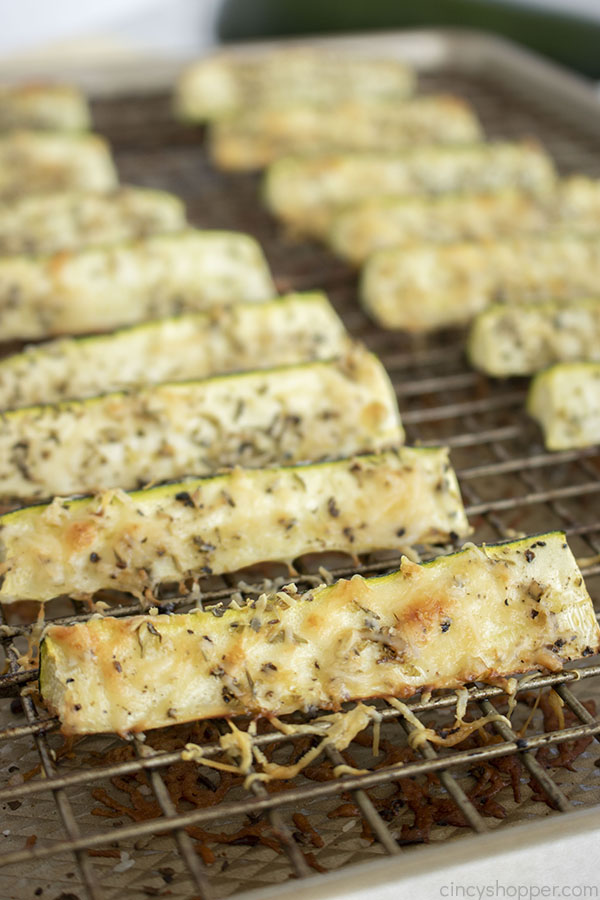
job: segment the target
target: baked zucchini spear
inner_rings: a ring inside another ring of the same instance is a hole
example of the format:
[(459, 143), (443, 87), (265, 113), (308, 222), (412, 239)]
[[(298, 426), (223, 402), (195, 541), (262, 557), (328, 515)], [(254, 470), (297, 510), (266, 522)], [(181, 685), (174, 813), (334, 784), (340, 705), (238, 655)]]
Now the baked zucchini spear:
[(600, 231), (600, 180), (576, 176), (556, 183), (556, 191), (539, 196), (523, 187), (511, 186), (488, 192), (465, 191), (436, 195), (419, 195), (403, 197), (376, 197), (357, 202), (337, 212), (332, 219), (327, 236), (328, 245), (339, 255), (355, 264), (362, 264), (374, 251), (387, 247), (412, 244), (416, 241), (455, 242), (466, 240), (486, 240), (522, 233), (526, 234), (558, 229)]
[(61, 250), (76, 250), (87, 246), (119, 242), (156, 233), (180, 230), (186, 226), (185, 208), (178, 197), (163, 191), (127, 186), (108, 192), (68, 191), (38, 195), (27, 195), (0, 205), (0, 255), (30, 254), (35, 255), (51, 254)]
[(348, 100), (403, 100), (414, 92), (416, 79), (413, 70), (398, 60), (369, 58), (343, 53), (296, 47), (269, 53), (220, 53), (193, 63), (182, 73), (177, 86), (174, 101), (177, 114), (188, 121), (203, 121), (218, 118), (252, 106), (285, 106), (295, 103), (323, 104), (329, 106)]
[(101, 191), (114, 189), (119, 182), (108, 144), (101, 136), (92, 133), (76, 134), (53, 132), (15, 131), (0, 135), (0, 201), (15, 199), (24, 194), (44, 193), (64, 190)]
[(469, 359), (474, 368), (494, 377), (504, 377), (533, 374), (555, 363), (577, 361), (600, 361), (600, 299), (586, 298), (566, 301), (555, 301), (515, 306), (495, 304), (477, 316), (471, 325), (467, 346)]
[(539, 424), (543, 430), (546, 448), (551, 451), (591, 446), (600, 443), (600, 363), (590, 362), (573, 362), (554, 365), (537, 375), (531, 383), (527, 400), (527, 411)]
[(133, 241), (40, 257), (17, 256), (0, 259), (0, 333), (3, 339), (46, 337), (64, 333), (82, 333), (106, 330), (152, 318), (202, 310), (217, 305), (271, 299), (276, 292), (263, 252), (254, 237), (239, 232), (187, 230), (169, 234), (153, 235)]
[(446, 146), (434, 145), (419, 147), (399, 153), (351, 153), (311, 157), (284, 157), (272, 164), (267, 171), (263, 187), (264, 201), (271, 212), (296, 229), (317, 236), (326, 237), (333, 215), (342, 207), (377, 196), (399, 196), (421, 193), (435, 194), (460, 191), (490, 191), (513, 185), (544, 195), (554, 190), (556, 174), (551, 159), (541, 147), (531, 142), (498, 142)]
[(154, 383), (204, 378), (211, 375), (299, 363), (315, 359), (330, 359), (347, 351), (352, 341), (324, 293), (291, 294), (264, 303), (243, 303), (198, 313), (147, 322), (104, 335), (61, 339), (30, 346), (23, 351), (0, 360), (0, 410), (90, 396), (106, 392), (130, 389)]
[(377, 251), (367, 261), (363, 270), (360, 293), (365, 310), (381, 327), (419, 332), (466, 324), (477, 314), (498, 300), (510, 305), (574, 298), (596, 293), (600, 280), (600, 233), (590, 234), (570, 232), (523, 236), (490, 241), (439, 245), (424, 243), (406, 248), (390, 248)]
[(401, 569), (383, 577), (364, 579), (358, 575), (299, 595), (293, 586), (217, 616), (209, 612), (124, 618), (98, 618), (70, 626), (48, 626), (41, 647), (40, 690), (47, 708), (60, 718), (64, 733), (131, 732), (216, 716), (286, 714), (298, 710), (339, 709), (344, 701), (374, 697), (407, 697), (422, 689), (455, 688), (471, 681), (489, 681), (538, 668), (560, 670), (566, 661), (598, 652), (600, 635), (592, 604), (576, 562), (562, 534), (557, 532), (507, 543), (467, 548), (418, 566), (403, 557)]
[(0, 498), (41, 498), (118, 487), (126, 489), (188, 475), (202, 476), (236, 464), (251, 467), (316, 460), (381, 450), (402, 443), (403, 433), (392, 386), (383, 366), (375, 356), (356, 346), (343, 358), (192, 381), (151, 386), (129, 393), (114, 393), (88, 399), (29, 407), (3, 413), (0, 417)]
[(60, 594), (90, 595), (103, 588), (128, 592), (149, 599), (160, 584), (227, 572), (265, 561), (291, 561), (308, 552), (343, 551), (354, 554), (426, 543), (447, 543), (470, 532), (447, 449), (401, 449), (383, 454), (301, 466), (266, 469), (236, 469), (220, 475), (152, 488), (129, 494), (117, 490), (91, 497), (30, 507), (0, 516), (0, 544), (3, 578), (0, 588), (0, 603), (27, 599), (45, 601)]
[(420, 144), (473, 142), (482, 139), (481, 128), (473, 109), (462, 99), (448, 95), (431, 95), (403, 102), (350, 101), (325, 107), (305, 103), (271, 107), (250, 106), (244, 111), (217, 121), (211, 127), (209, 135), (211, 156), (217, 167), (227, 170), (249, 170), (263, 168), (280, 157), (292, 153), (325, 153), (341, 151), (394, 151)]
[(88, 129), (91, 124), (91, 115), (85, 95), (75, 85), (60, 84), (25, 83), (14, 85), (0, 85), (0, 130), (12, 130), (22, 128), (35, 130), (80, 131)]

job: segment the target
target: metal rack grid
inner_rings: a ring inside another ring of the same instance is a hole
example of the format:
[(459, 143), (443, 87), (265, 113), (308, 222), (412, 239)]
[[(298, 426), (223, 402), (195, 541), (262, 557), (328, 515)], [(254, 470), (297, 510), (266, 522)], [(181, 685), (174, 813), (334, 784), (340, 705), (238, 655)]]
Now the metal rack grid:
[[(538, 751), (600, 736), (600, 723), (578, 697), (600, 695), (600, 665), (587, 661), (578, 670), (529, 679), (522, 695), (530, 696), (552, 686), (572, 713), (571, 724), (546, 730), (538, 724), (524, 738), (500, 721), (490, 727), (488, 743), (440, 750), (427, 743), (400, 768), (391, 764), (378, 768), (371, 756), (367, 773), (334, 778), (332, 769), (343, 759), (330, 750), (322, 780), (301, 778), (274, 793), (259, 785), (249, 792), (238, 786), (222, 802), (187, 809), (177, 805), (168, 789), (169, 771), (180, 759), (176, 728), (171, 749), (150, 750), (140, 738), (129, 744), (112, 739), (87, 738), (61, 755), (56, 723), (37, 704), (28, 687), (34, 674), (18, 671), (16, 646), (32, 629), (7, 615), (0, 638), (8, 666), (0, 681), (6, 715), (0, 734), (0, 749), (8, 763), (8, 778), (0, 789), (7, 850), (0, 859), (0, 894), (14, 897), (49, 896), (46, 885), (64, 889), (62, 897), (113, 898), (126, 889), (132, 900), (148, 896), (212, 897), (312, 874), (312, 868), (335, 868), (348, 862), (402, 852), (397, 822), (407, 825), (406, 803), (386, 806), (377, 791), (435, 775), (442, 797), (451, 798), (453, 828), (437, 823), (428, 837), (437, 841), (470, 831), (483, 832), (495, 824), (472, 791), (472, 773), (484, 764), (508, 757), (519, 759), (519, 780), (537, 786), (526, 801), (517, 805), (515, 819), (570, 809), (590, 800), (577, 791), (577, 783), (593, 784), (594, 743), (576, 762), (576, 778), (566, 779), (538, 760)], [(596, 450), (547, 454), (537, 431), (523, 413), (524, 381), (493, 383), (465, 368), (461, 335), (454, 332), (418, 341), (380, 331), (365, 319), (355, 301), (355, 275), (320, 247), (290, 242), (260, 208), (255, 176), (225, 176), (212, 171), (203, 152), (201, 130), (184, 130), (171, 121), (165, 96), (98, 101), (95, 112), (99, 129), (111, 138), (123, 180), (170, 189), (186, 199), (191, 220), (201, 226), (235, 228), (255, 233), (267, 251), (280, 290), (324, 288), (352, 331), (381, 356), (397, 391), (409, 442), (449, 444), (477, 542), (555, 528), (564, 528), (577, 555), (590, 558), (600, 553), (600, 520), (595, 511), (600, 484), (600, 453)], [(562, 170), (600, 174), (597, 139), (572, 131), (556, 114), (489, 82), (447, 70), (423, 77), (424, 89), (451, 89), (469, 98), (479, 111), (489, 136), (535, 135), (548, 145)], [(279, 852), (250, 842), (226, 849), (217, 862), (206, 866), (197, 850), (194, 828), (217, 822), (231, 828), (266, 817)], [(155, 814), (127, 824), (89, 816), (94, 787), (111, 783), (140, 785)], [(382, 703), (382, 736), (401, 748), (411, 728), (395, 709)], [(455, 693), (414, 700), (409, 706), (423, 721), (454, 710)], [(325, 848), (310, 846), (292, 814), (298, 809), (327, 826)], [(470, 687), (468, 710), (487, 714), (504, 694), (499, 687)], [(266, 729), (255, 739), (258, 746), (287, 752), (303, 739)], [(235, 578), (205, 585), (204, 603), (220, 601), (236, 590)], [(400, 561), (389, 557), (366, 559), (358, 570), (365, 574), (387, 571)], [(583, 568), (592, 596), (599, 596), (600, 564), (594, 560)], [(342, 799), (356, 811), (351, 830), (343, 817), (327, 818)], [(66, 621), (80, 620), (91, 614), (76, 604), (54, 614)], [(207, 758), (219, 751), (214, 739), (203, 745)], [(26, 781), (22, 769), (37, 761), (39, 769)], [(184, 608), (186, 598), (172, 598), (170, 609)], [(139, 611), (134, 603), (119, 608), (117, 615)], [(375, 840), (368, 845), (355, 834), (361, 829)], [(336, 575), (357, 570), (342, 564)], [(363, 766), (369, 751), (358, 747)], [(100, 756), (90, 763), (95, 747)]]

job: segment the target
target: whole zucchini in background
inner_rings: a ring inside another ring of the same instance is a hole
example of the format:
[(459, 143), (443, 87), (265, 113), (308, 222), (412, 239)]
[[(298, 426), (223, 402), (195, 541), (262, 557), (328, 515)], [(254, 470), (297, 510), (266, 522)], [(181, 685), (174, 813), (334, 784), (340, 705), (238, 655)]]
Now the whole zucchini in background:
[(219, 17), (218, 34), (223, 41), (235, 41), (254, 38), (360, 31), (391, 28), (409, 28), (450, 26), (487, 31), (513, 40), (591, 78), (600, 78), (600, 23), (595, 19), (562, 12), (526, 7), (522, 4), (493, 0), (420, 0), (369, 0), (344, 0), (343, 4), (317, 0), (225, 0)]
[(575, 560), (562, 533), (556, 532), (507, 543), (468, 548), (417, 566), (404, 556), (400, 570), (382, 577), (366, 579), (357, 576), (299, 594), (293, 586), (216, 617), (210, 611), (176, 615), (96, 618), (73, 626), (48, 626), (41, 645), (40, 686), (44, 702), (60, 719), (64, 733), (131, 732), (216, 716), (282, 714), (317, 708), (339, 709), (344, 701), (374, 697), (407, 697), (420, 690), (457, 687), (472, 681), (488, 681), (541, 667), (556, 671), (568, 660), (597, 653), (600, 637), (593, 606)]
[(4, 603), (25, 599), (46, 601), (59, 594), (82, 595), (108, 588), (148, 598), (159, 584), (233, 571), (253, 564), (270, 561), (290, 562), (308, 552), (343, 551), (352, 555), (425, 543), (447, 543), (470, 533), (447, 448), (418, 449), (404, 448), (382, 454), (301, 466), (270, 469), (236, 470), (220, 475), (170, 484), (129, 494), (116, 490), (94, 497), (71, 500), (58, 499), (48, 505), (30, 507), (0, 516), (0, 550), (3, 562), (0, 601)]

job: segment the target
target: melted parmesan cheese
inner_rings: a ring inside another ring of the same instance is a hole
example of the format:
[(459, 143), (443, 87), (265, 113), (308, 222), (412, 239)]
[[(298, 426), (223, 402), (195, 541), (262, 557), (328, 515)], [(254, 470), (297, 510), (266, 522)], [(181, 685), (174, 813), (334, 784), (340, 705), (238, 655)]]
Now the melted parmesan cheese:
[(242, 170), (263, 168), (278, 158), (289, 153), (325, 153), (338, 151), (365, 150), (395, 151), (418, 144), (474, 142), (482, 138), (481, 129), (475, 113), (467, 103), (455, 97), (431, 95), (406, 102), (358, 102), (354, 100), (332, 106), (320, 107), (313, 104), (288, 104), (276, 107), (251, 106), (236, 115), (216, 121), (209, 134), (211, 155), (217, 167), (229, 170)]
[(478, 315), (471, 326), (468, 342), (468, 353), (471, 364), (482, 372), (495, 377), (533, 374), (555, 363), (586, 360), (600, 362), (600, 300), (587, 298), (537, 304), (524, 304), (514, 308), (503, 304), (496, 304)]
[(549, 298), (568, 299), (594, 293), (600, 280), (600, 239), (597, 234), (577, 234), (573, 232), (526, 236), (492, 241), (441, 245), (424, 244), (414, 245), (408, 253), (401, 248), (391, 248), (378, 251), (371, 256), (364, 267), (361, 288), (361, 299), (366, 310), (381, 327), (419, 332), (466, 323), (496, 300), (515, 305), (544, 302)]
[(350, 340), (342, 323), (324, 294), (294, 294), (261, 304), (247, 303), (145, 323), (105, 335), (81, 338), (65, 338), (29, 347), (23, 352), (0, 360), (0, 408), (12, 408), (73, 398), (83, 398), (106, 392), (130, 389), (153, 383), (203, 378), (211, 375), (332, 358), (348, 351)]
[(193, 381), (155, 385), (131, 392), (24, 408), (4, 413), (0, 419), (0, 496), (7, 498), (37, 498), (93, 491), (113, 487), (132, 489), (141, 485), (190, 475), (212, 474), (226, 466), (241, 465), (253, 467), (346, 456), (365, 451), (376, 451), (400, 444), (404, 440), (394, 392), (382, 363), (373, 355), (358, 346), (342, 358)]
[(73, 501), (55, 500), (51, 505), (30, 507), (0, 517), (0, 556), (3, 572), (0, 599), (4, 603), (23, 599), (48, 600), (61, 593), (90, 594), (105, 587), (147, 596), (161, 583), (232, 571), (267, 560), (291, 561), (308, 552), (341, 551), (358, 554), (384, 549), (397, 550), (404, 544), (447, 543), (470, 532), (446, 449), (401, 449), (395, 452), (323, 464), (265, 470), (238, 470), (212, 478), (176, 483), (127, 495), (120, 491)]
[(0, 325), (4, 339), (45, 337), (66, 332), (75, 334), (109, 329), (151, 318), (201, 310), (234, 302), (254, 302), (273, 298), (275, 290), (266, 260), (258, 243), (251, 236), (233, 232), (201, 231), (190, 229), (170, 234), (153, 235), (126, 243), (96, 247), (44, 257), (11, 256), (0, 259)]
[(183, 72), (176, 89), (175, 104), (177, 113), (184, 118), (193, 121), (212, 119), (254, 106), (286, 106), (295, 102), (331, 106), (346, 100), (402, 100), (414, 92), (415, 80), (414, 72), (403, 63), (392, 59), (378, 59), (323, 50), (287, 47), (283, 52), (258, 53), (219, 53), (194, 63)]
[(25, 194), (43, 193), (64, 190), (101, 191), (114, 189), (118, 182), (117, 175), (108, 145), (104, 139), (94, 134), (72, 134), (19, 131), (12, 131), (0, 137), (0, 200), (10, 200)]
[(73, 250), (96, 244), (115, 243), (156, 233), (182, 230), (186, 223), (184, 206), (178, 198), (166, 192), (136, 187), (122, 187), (108, 192), (68, 191), (38, 195), (25, 195), (0, 205), (0, 255), (30, 254), (35, 255), (53, 254), (61, 250)]
[(547, 449), (554, 450), (591, 446), (600, 442), (600, 363), (575, 363), (557, 364), (538, 375), (531, 383), (527, 401), (527, 410), (542, 428)]
[(560, 532), (515, 542), (472, 548), (418, 566), (404, 558), (400, 571), (367, 581), (358, 575), (299, 595), (291, 591), (268, 596), (259, 611), (257, 601), (241, 609), (167, 616), (98, 619), (70, 626), (49, 626), (41, 650), (41, 691), (48, 708), (60, 717), (65, 733), (112, 732), (125, 733), (203, 718), (240, 714), (280, 716), (297, 710), (338, 709), (345, 701), (377, 696), (406, 698), (421, 689), (455, 688), (471, 681), (487, 681), (544, 666), (558, 671), (565, 661), (598, 652), (600, 635), (592, 604), (574, 558)]
[(22, 84), (0, 86), (0, 130), (12, 130), (20, 128), (35, 129), (46, 129), (56, 131), (82, 131), (90, 128), (91, 116), (87, 101), (83, 93), (73, 85), (26, 83)]
[(435, 145), (419, 147), (399, 153), (362, 153), (282, 158), (269, 167), (264, 184), (264, 199), (272, 213), (297, 229), (321, 237), (326, 235), (335, 212), (346, 205), (378, 196), (399, 196), (418, 193), (438, 194), (450, 191), (489, 191), (513, 185), (544, 195), (555, 190), (555, 172), (550, 157), (535, 144), (498, 142), (448, 146)]

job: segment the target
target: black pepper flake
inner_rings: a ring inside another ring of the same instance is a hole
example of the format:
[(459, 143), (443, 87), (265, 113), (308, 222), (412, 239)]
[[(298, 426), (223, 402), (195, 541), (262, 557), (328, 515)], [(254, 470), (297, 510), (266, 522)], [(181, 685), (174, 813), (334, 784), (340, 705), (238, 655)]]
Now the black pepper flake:
[(516, 742), (515, 742), (517, 747), (519, 750), (523, 750), (527, 749), (528, 745), (528, 743), (526, 739), (521, 738), (517, 738)]
[(99, 562), (100, 560), (100, 556), (95, 552), (91, 552), (89, 558), (90, 562), (95, 563)]
[[(212, 568), (209, 565), (205, 565), (201, 567), (202, 574), (211, 575), (213, 572)], [(214, 614), (217, 615), (216, 611)]]
[(188, 491), (181, 491), (175, 495), (175, 500), (183, 504), (184, 506), (194, 508), (195, 505)]
[(535, 609), (532, 609), (530, 613), (532, 619), (534, 619), (539, 615), (539, 611)]
[(595, 651), (589, 646), (585, 646), (587, 647), (582, 651), (582, 656), (585, 657), (593, 655)]
[(440, 623), (441, 631), (444, 633), (448, 631), (451, 626), (451, 620), (447, 618)]
[(505, 598), (504, 603), (505, 606), (508, 606), (509, 605), (508, 600), (509, 599)]
[(275, 671), (277, 671), (277, 666), (270, 662), (266, 662), (261, 668), (261, 671), (265, 672), (270, 670)]
[(67, 684), (74, 682), (74, 678), (70, 677), (71, 678), (67, 678), (66, 681)]
[(222, 693), (222, 698), (225, 703), (229, 703), (235, 699), (235, 695), (227, 688), (223, 686)]
[(405, 535), (406, 531), (407, 530), (403, 527), (401, 527), (396, 530), (396, 536), (398, 537), (402, 537)]
[(337, 506), (335, 498), (333, 496), (328, 499), (327, 505), (328, 511), (331, 516), (335, 518), (339, 517), (340, 513), (339, 507)]
[(525, 558), (528, 563), (531, 563), (535, 557), (535, 555), (533, 551), (529, 548), (525, 551)]
[(81, 710), (81, 704), (76, 704), (73, 706), (73, 710), (77, 712)]
[(122, 667), (119, 661), (115, 660), (113, 660), (113, 666), (115, 670), (119, 673), (123, 672), (122, 671)]
[(353, 531), (351, 527), (347, 526), (343, 529), (343, 533), (350, 543), (353, 543), (355, 539)]

